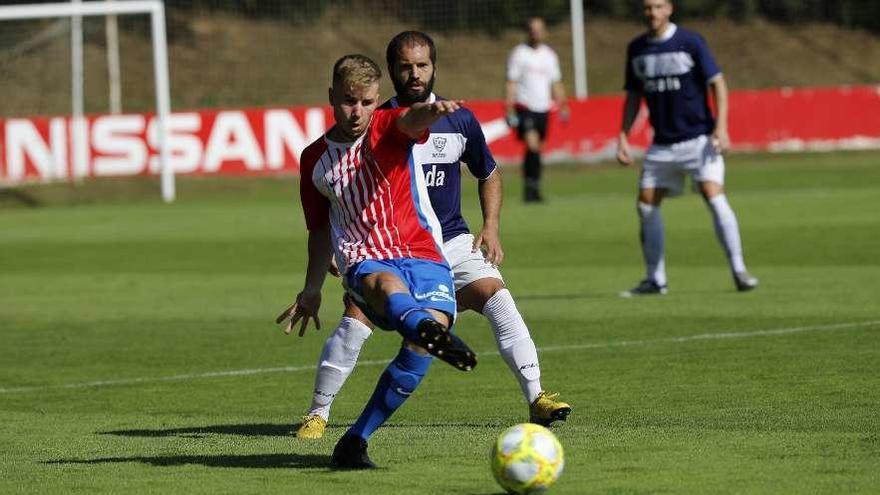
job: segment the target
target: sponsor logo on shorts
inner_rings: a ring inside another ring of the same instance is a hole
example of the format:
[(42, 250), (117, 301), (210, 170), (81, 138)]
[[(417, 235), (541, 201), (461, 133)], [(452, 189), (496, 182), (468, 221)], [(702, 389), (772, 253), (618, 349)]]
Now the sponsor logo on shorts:
[(425, 293), (415, 293), (414, 295), (416, 299), (423, 300), (427, 299), (433, 302), (440, 302), (444, 301), (449, 302), (454, 302), (455, 298), (450, 293), (450, 288), (443, 284), (438, 284), (437, 288), (438, 290)]
[(424, 293), (414, 293), (415, 298), (419, 300), (423, 300), (427, 299), (434, 302), (446, 301), (447, 302), (454, 302), (455, 300), (448, 292), (434, 291)]

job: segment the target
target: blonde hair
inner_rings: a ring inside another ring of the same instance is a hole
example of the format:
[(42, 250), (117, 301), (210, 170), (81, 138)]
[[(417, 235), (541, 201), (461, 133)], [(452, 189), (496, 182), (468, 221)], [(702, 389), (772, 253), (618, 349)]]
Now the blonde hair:
[(359, 54), (350, 54), (342, 57), (334, 64), (332, 78), (332, 84), (335, 88), (338, 83), (349, 88), (366, 88), (380, 80), (382, 76), (381, 70), (377, 64), (370, 58)]

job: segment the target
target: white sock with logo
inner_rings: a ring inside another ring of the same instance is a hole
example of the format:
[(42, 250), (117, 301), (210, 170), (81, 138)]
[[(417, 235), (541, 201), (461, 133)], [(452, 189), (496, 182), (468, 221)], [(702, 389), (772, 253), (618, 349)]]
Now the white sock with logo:
[(741, 239), (737, 219), (725, 195), (719, 194), (708, 200), (708, 205), (713, 217), (714, 225), (717, 236), (724, 249), (729, 261), (732, 270), (736, 272), (746, 271), (746, 267), (744, 261), (741, 243)]
[(359, 353), (364, 343), (371, 334), (370, 328), (355, 318), (343, 317), (338, 326), (325, 342), (319, 362), (315, 380), (312, 403), (308, 415), (319, 415), (325, 420), (329, 420), (329, 414), (333, 401), (352, 371), (357, 361)]
[(540, 370), (536, 348), (525, 323), (517, 308), (510, 292), (506, 289), (502, 289), (493, 295), (484, 306), (482, 313), (489, 321), (494, 333), (500, 354), (513, 372), (520, 385), (527, 402), (531, 404), (538, 396), (541, 391), (540, 378)]
[(664, 255), (664, 227), (659, 206), (638, 202), (637, 208), (640, 220), (640, 235), (643, 255), (646, 266), (646, 277), (661, 286), (667, 285)]

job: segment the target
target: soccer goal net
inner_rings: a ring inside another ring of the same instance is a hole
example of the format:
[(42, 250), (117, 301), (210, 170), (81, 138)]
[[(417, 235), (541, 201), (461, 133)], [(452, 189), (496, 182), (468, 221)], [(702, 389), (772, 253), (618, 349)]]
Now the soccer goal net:
[(59, 180), (75, 180), (92, 176), (160, 174), (163, 200), (170, 202), (175, 198), (174, 176), (167, 150), (167, 125), (170, 114), (170, 90), (164, 4), (159, 0), (140, 0), (85, 2), (75, 0), (68, 3), (46, 3), (0, 6), (0, 89), (4, 96), (0, 105), (0, 186)]

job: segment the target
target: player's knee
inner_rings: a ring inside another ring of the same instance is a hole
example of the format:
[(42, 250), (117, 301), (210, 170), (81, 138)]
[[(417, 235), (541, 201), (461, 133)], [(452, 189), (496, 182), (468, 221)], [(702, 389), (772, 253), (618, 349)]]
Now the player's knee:
[(700, 183), (699, 188), (702, 196), (707, 202), (711, 201), (715, 197), (724, 195), (724, 188), (722, 184), (712, 181), (705, 181)]
[(456, 295), (458, 304), (461, 309), (470, 310), (481, 312), (488, 302), (493, 297), (500, 291), (505, 289), (504, 283), (499, 279), (491, 277), (486, 277), (473, 282), (459, 290)]
[(640, 200), (637, 203), (637, 211), (639, 216), (641, 220), (646, 220), (650, 218), (659, 210), (659, 206), (656, 206), (648, 202), (644, 202)]

